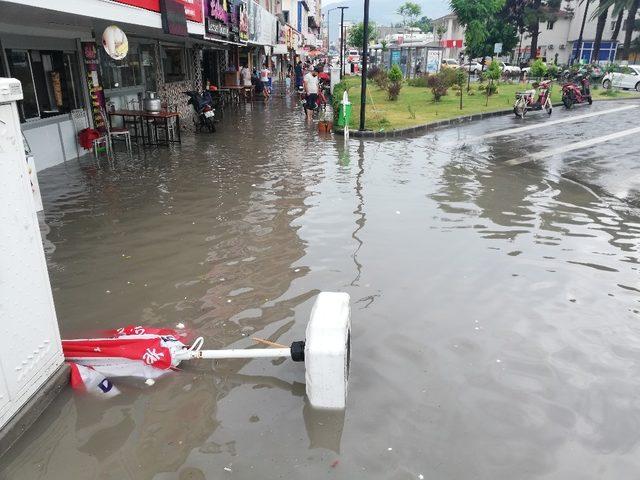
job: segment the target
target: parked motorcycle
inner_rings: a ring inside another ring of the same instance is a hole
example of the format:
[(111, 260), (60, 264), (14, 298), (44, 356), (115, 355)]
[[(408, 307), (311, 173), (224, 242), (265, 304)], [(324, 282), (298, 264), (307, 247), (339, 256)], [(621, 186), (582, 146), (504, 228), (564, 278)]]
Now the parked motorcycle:
[(197, 132), (201, 132), (205, 128), (211, 133), (216, 131), (215, 122), (215, 110), (213, 105), (214, 103), (210, 92), (206, 91), (201, 93), (194, 91), (188, 91), (184, 92), (189, 98), (187, 104), (192, 106), (196, 114), (196, 116), (193, 121)]
[[(551, 87), (551, 80), (547, 80), (539, 83), (533, 83), (534, 88), (526, 91), (516, 92), (516, 98), (513, 109), (514, 113), (517, 117), (524, 118), (528, 110), (529, 111), (538, 111), (544, 109), (548, 115), (552, 115), (552, 104), (550, 99)], [(538, 98), (534, 99), (537, 90)]]
[(589, 74), (585, 73), (579, 73), (573, 82), (564, 83), (562, 87), (562, 101), (566, 109), (570, 109), (575, 104), (588, 103), (590, 106), (593, 102), (590, 90)]

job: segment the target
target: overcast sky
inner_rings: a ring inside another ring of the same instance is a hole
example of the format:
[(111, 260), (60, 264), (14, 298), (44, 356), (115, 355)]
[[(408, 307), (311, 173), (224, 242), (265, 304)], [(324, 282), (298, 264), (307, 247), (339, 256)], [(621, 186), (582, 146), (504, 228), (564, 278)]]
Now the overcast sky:
[[(395, 13), (402, 2), (401, 0), (370, 0), (370, 16), (372, 20), (384, 25), (401, 21), (401, 17)], [(450, 11), (449, 0), (411, 0), (421, 5), (423, 14), (431, 18), (436, 18), (444, 15)], [(362, 9), (364, 4), (363, 0), (323, 0), (322, 5), (324, 11), (335, 4), (342, 4), (350, 6), (349, 11), (345, 11), (345, 19), (354, 20), (362, 20), (363, 13)], [(336, 16), (336, 13), (331, 14)]]

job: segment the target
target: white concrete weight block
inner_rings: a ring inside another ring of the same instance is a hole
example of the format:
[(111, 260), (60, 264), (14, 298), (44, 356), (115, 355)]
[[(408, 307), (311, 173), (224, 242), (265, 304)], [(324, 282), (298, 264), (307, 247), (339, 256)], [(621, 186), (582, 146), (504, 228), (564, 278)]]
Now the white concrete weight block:
[(323, 292), (318, 295), (311, 313), (311, 317), (306, 330), (305, 356), (306, 378), (306, 391), (311, 405), (316, 408), (335, 409), (344, 409), (346, 405), (350, 356), (350, 309), (349, 302), (350, 298), (347, 293)]

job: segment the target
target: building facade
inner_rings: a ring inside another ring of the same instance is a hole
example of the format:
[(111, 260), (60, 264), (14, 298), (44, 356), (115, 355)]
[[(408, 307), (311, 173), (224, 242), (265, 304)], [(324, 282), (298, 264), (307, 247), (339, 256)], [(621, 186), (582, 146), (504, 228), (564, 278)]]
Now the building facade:
[[(84, 110), (89, 125), (99, 129), (105, 126), (104, 110), (138, 108), (148, 92), (156, 92), (165, 105), (180, 112), (182, 129), (190, 130), (193, 113), (183, 92), (187, 90), (201, 90), (207, 85), (239, 84), (239, 67), (244, 63), (255, 69), (266, 62), (279, 72), (297, 55), (304, 55), (306, 38), (301, 31), (309, 32), (309, 19), (319, 35), (319, 15), (315, 9), (310, 18), (307, 3), (294, 0), (91, 0), (67, 0), (60, 2), (41, 0), (0, 1), (0, 76), (17, 78), (22, 83), (24, 97), (19, 106), (23, 133), (33, 152), (38, 171), (87, 153), (77, 143), (77, 124), (72, 121), (72, 111)], [(115, 58), (107, 53), (103, 44), (103, 35), (113, 25), (126, 36), (127, 51)], [(286, 19), (285, 12), (293, 14)]]

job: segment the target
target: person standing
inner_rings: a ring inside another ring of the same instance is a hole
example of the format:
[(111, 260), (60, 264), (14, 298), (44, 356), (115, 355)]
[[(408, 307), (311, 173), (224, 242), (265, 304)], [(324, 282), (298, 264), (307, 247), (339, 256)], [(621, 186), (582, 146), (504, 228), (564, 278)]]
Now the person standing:
[(247, 87), (251, 87), (252, 83), (251, 82), (251, 71), (248, 67), (247, 64), (243, 64), (242, 69), (241, 67), (240, 73), (242, 84), (243, 86)]
[(306, 95), (305, 110), (306, 117), (309, 121), (312, 118), (314, 109), (316, 108), (316, 104), (318, 96), (319, 81), (317, 76), (318, 74), (315, 69), (306, 74), (304, 78), (304, 91)]
[(294, 69), (295, 77), (295, 85), (296, 89), (297, 89), (303, 86), (303, 69), (302, 62), (300, 61), (299, 60)]
[(265, 63), (262, 70), (260, 72), (260, 80), (262, 84), (262, 89), (266, 101), (270, 96), (270, 80), (271, 72), (268, 67), (268, 63)]

